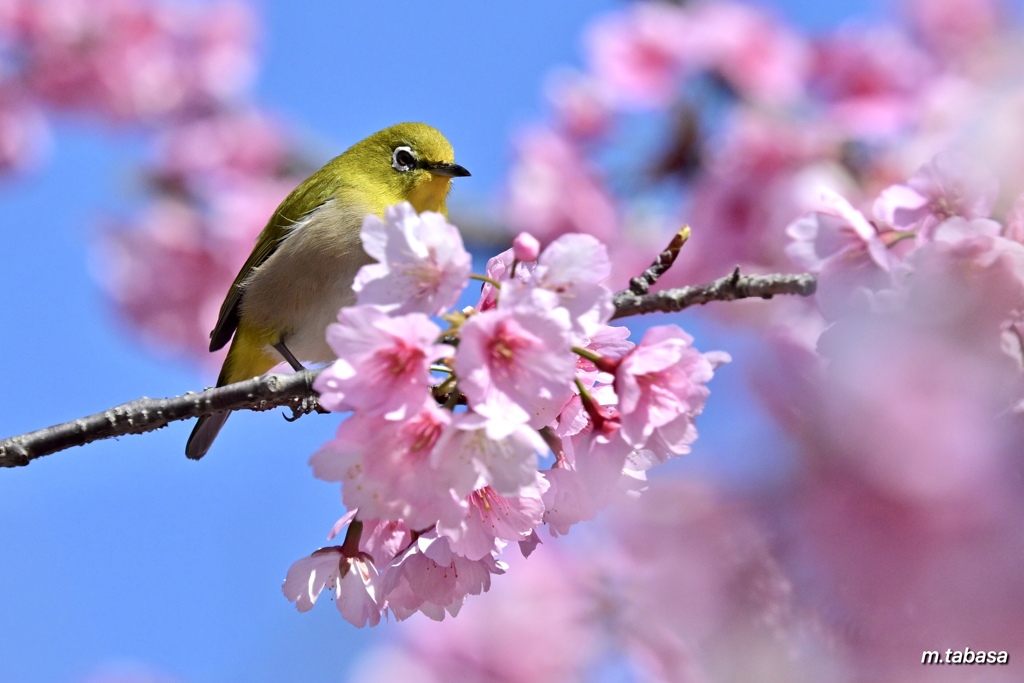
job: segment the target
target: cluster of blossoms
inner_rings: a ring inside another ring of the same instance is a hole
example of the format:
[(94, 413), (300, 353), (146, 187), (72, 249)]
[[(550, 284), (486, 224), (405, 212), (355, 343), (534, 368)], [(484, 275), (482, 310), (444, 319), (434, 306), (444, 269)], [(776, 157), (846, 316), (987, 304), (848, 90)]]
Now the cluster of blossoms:
[(154, 156), (144, 171), (149, 178), (149, 200), (135, 216), (108, 221), (96, 249), (103, 266), (96, 274), (122, 319), (154, 347), (188, 355), (212, 366), (223, 361), (223, 354), (208, 354), (209, 332), (216, 321), (221, 301), (260, 230), (279, 204), (310, 169), (296, 157), (282, 125), (271, 116), (254, 109), (220, 111), (164, 127), (157, 136)]
[(197, 5), (156, 0), (0, 0), (0, 176), (18, 172), (41, 160), (47, 148), (51, 114), (69, 114), (117, 126), (142, 129), (152, 142), (150, 156), (143, 170), (145, 200), (136, 216), (108, 220), (100, 236), (97, 276), (122, 318), (150, 344), (217, 364), (223, 358), (207, 354), (208, 332), (217, 316), (220, 294), (227, 289), (260, 228), (286, 194), (311, 170), (291, 149), (294, 145), (279, 122), (250, 103), (249, 90), (257, 61), (257, 20), (252, 8), (240, 0), (218, 0)]
[[(819, 335), (791, 331), (774, 337), (781, 354), (795, 361), (796, 375), (818, 378), (791, 392), (788, 401), (802, 416), (800, 430), (829, 445), (830, 456), (901, 498), (929, 507), (956, 499), (964, 516), (979, 503), (978, 494), (1000, 488), (993, 477), (1007, 465), (1005, 446), (1014, 443), (1017, 418), (1024, 403), (1024, 194), (1006, 207), (997, 208), (998, 184), (994, 175), (972, 160), (943, 152), (904, 183), (888, 187), (879, 194), (867, 216), (833, 191), (823, 190), (821, 207), (789, 225), (789, 252), (797, 263), (818, 274), (819, 288), (816, 297)], [(808, 357), (814, 345), (821, 360)]]
[[(900, 21), (879, 25), (862, 21), (808, 37), (759, 5), (727, 0), (697, 2), (639, 2), (595, 19), (584, 34), (584, 66), (556, 72), (547, 89), (552, 115), (521, 133), (506, 192), (506, 214), (511, 230), (529, 229), (545, 240), (570, 231), (592, 233), (616, 249), (616, 276), (632, 274), (671, 227), (685, 221), (697, 227), (681, 263), (689, 278), (710, 279), (740, 263), (747, 271), (770, 272), (793, 267), (785, 255), (785, 228), (793, 217), (813, 208), (819, 184), (835, 187), (857, 204), (904, 177), (942, 148), (988, 157), (1009, 195), (1024, 190), (1019, 156), (1010, 151), (1020, 147), (1019, 104), (1024, 89), (1014, 45), (1020, 41), (999, 0), (902, 1)], [(680, 283), (671, 273), (667, 284)]]
[[(383, 654), (371, 654), (359, 680), (386, 680), (413, 672), (417, 680), (446, 680), (454, 670), (467, 677), (501, 671), (506, 680), (576, 680), (625, 661), (645, 680), (921, 680), (920, 654), (942, 642), (1005, 650), (1024, 647), (1022, 551), (1024, 516), (1022, 317), (1024, 313), (1024, 209), (1021, 161), (1020, 26), (999, 1), (904, 0), (890, 23), (864, 21), (809, 36), (767, 14), (762, 6), (707, 0), (634, 3), (594, 21), (585, 37), (584, 69), (558, 73), (547, 89), (554, 116), (522, 134), (506, 194), (509, 223), (548, 239), (570, 232), (591, 232), (614, 248), (621, 274), (635, 273), (650, 245), (682, 217), (696, 229), (679, 263), (688, 278), (716, 277), (739, 263), (745, 271), (812, 270), (820, 283), (814, 300), (728, 307), (735, 334), (752, 337), (732, 374), (749, 374), (757, 401), (719, 386), (715, 398), (743, 414), (742, 426), (723, 443), (706, 440), (716, 425), (708, 422), (701, 444), (741, 470), (741, 486), (724, 477), (666, 477), (589, 528), (599, 539), (578, 554), (571, 548), (540, 548), (530, 562), (554, 550), (559, 571), (512, 573), (488, 600), (468, 605), (458, 621), (416, 625)], [(567, 647), (506, 635), (505, 620), (536, 618), (517, 611), (526, 596), (542, 595)], [(988, 667), (987, 679), (1016, 681), (1013, 667)]]
[(0, 54), (4, 55), (0, 83), (0, 171), (18, 170), (35, 159), (46, 137), (45, 110), (76, 112), (119, 123), (153, 124), (216, 109), (237, 100), (250, 84), (253, 68), (254, 21), (249, 8), (235, 0), (223, 0), (196, 7), (136, 0), (5, 0), (0, 3)]
[[(358, 305), (341, 310), (326, 337), (339, 358), (316, 379), (321, 405), (333, 411), (351, 411), (334, 438), (310, 459), (315, 477), (342, 483), (342, 500), (351, 511), (334, 526), (330, 538), (347, 529), (343, 545), (321, 549), (292, 566), (284, 586), (285, 594), (305, 611), (327, 587), (335, 593), (338, 609), (353, 625), (376, 624), (386, 610), (402, 620), (418, 610), (436, 620), (458, 612), (467, 595), (487, 590), (492, 575), (503, 573), (502, 551), (515, 542), (526, 556), (540, 541), (537, 530), (546, 525), (552, 535), (565, 534), (574, 523), (591, 518), (619, 492), (640, 489), (647, 468), (687, 452), (696, 435), (693, 418), (703, 410), (714, 368), (729, 358), (722, 352), (699, 353), (688, 334), (673, 326), (652, 327), (635, 346), (625, 328), (607, 325), (614, 311), (611, 291), (603, 284), (611, 269), (605, 247), (592, 236), (567, 233), (541, 250), (535, 238), (521, 233), (510, 250), (490, 259), (477, 305), (449, 313), (470, 280), (470, 260), (457, 229), (436, 213), (417, 214), (408, 203), (387, 209), (384, 221), (368, 216), (360, 232), (366, 251), (379, 262), (361, 269), (354, 284)], [(443, 330), (430, 316), (442, 316), (449, 326)]]
[(819, 209), (793, 222), (786, 231), (792, 240), (786, 250), (797, 264), (819, 275), (818, 308), (828, 322), (850, 317), (860, 309), (876, 312), (910, 308), (924, 320), (964, 323), (964, 315), (974, 318), (971, 335), (1001, 331), (1014, 358), (1021, 362), (1020, 334), (1024, 313), (1024, 193), (1015, 200), (1001, 222), (993, 219), (999, 184), (995, 176), (972, 159), (944, 152), (924, 166), (904, 184), (892, 185), (881, 192), (873, 204), (870, 219), (833, 190), (822, 189)]

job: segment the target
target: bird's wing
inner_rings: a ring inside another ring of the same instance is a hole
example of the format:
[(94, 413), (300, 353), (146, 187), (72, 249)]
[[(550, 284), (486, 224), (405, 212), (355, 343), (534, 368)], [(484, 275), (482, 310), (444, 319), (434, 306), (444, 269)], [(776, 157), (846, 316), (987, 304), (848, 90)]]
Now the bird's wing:
[(236, 330), (239, 320), (239, 310), (245, 282), (254, 269), (267, 260), (276, 250), (280, 243), (280, 238), (273, 233), (278, 232), (277, 227), (273, 219), (260, 234), (256, 245), (237, 275), (229, 290), (227, 296), (222, 304), (217, 322), (210, 335), (210, 352), (215, 351), (226, 345)]
[(239, 323), (240, 307), (247, 280), (255, 269), (266, 261), (289, 235), (292, 227), (331, 198), (334, 189), (330, 181), (330, 176), (325, 173), (325, 167), (300, 184), (279, 206), (259, 235), (254, 249), (239, 271), (221, 307), (216, 325), (211, 333), (210, 352), (215, 351), (226, 345), (234, 333)]

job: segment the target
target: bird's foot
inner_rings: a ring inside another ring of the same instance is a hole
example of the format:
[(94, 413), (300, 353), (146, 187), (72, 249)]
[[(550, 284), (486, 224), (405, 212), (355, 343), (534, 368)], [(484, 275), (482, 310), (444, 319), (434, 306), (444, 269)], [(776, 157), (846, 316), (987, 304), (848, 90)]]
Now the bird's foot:
[(294, 422), (304, 415), (316, 412), (321, 413), (328, 413), (329, 411), (320, 406), (315, 396), (305, 396), (298, 400), (297, 404), (287, 406), (291, 411), (291, 415), (283, 415), (284, 419), (289, 422)]

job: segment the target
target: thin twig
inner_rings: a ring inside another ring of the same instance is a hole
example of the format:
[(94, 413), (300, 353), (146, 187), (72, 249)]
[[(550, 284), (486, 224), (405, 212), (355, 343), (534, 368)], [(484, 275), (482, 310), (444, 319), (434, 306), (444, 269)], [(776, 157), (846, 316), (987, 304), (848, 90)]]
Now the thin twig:
[(628, 290), (620, 291), (614, 298), (615, 310), (612, 319), (656, 312), (676, 312), (695, 305), (702, 305), (712, 301), (729, 301), (746, 298), (770, 299), (777, 295), (789, 295), (812, 296), (816, 290), (817, 280), (814, 275), (807, 273), (795, 275), (780, 274), (747, 276), (741, 275), (738, 266), (731, 274), (706, 284), (685, 287), (638, 295)]
[(684, 226), (675, 235), (665, 250), (661, 252), (651, 265), (639, 276), (635, 277), (630, 280), (629, 292), (635, 295), (640, 296), (647, 294), (651, 286), (655, 284), (662, 274), (668, 270), (674, 263), (679, 254), (682, 247), (690, 237), (691, 231), (690, 226)]

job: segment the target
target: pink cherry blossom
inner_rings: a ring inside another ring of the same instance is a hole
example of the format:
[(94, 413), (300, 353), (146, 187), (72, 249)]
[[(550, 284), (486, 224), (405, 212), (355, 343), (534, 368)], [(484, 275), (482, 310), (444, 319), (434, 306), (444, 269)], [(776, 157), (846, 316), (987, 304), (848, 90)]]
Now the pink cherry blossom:
[(490, 420), (472, 411), (455, 414), (451, 425), (440, 437), (432, 455), (432, 461), (442, 480), (460, 496), (469, 496), (472, 492), (489, 486), (503, 495), (517, 495), (527, 488), (535, 487), (538, 456), (547, 453), (547, 446), (536, 430), (520, 423)]
[(935, 156), (932, 161), (925, 165), (904, 185), (891, 188), (883, 192), (875, 204), (874, 213), (883, 223), (902, 230), (915, 230), (925, 239), (937, 225), (948, 218), (958, 216), (968, 219), (989, 218), (998, 193), (998, 182), (991, 172), (960, 154), (946, 152)]
[(802, 38), (789, 28), (769, 15), (764, 9), (751, 4), (723, 1), (699, 3), (687, 8), (690, 24), (685, 35), (678, 36), (688, 47), (691, 61), (717, 74), (743, 97), (769, 105), (777, 106), (792, 102), (802, 95), (808, 67), (808, 48)]
[(350, 558), (340, 546), (320, 548), (310, 556), (296, 561), (288, 571), (283, 587), (284, 594), (302, 612), (311, 610), (322, 591), (327, 590), (334, 592), (337, 609), (347, 621), (358, 627), (377, 625), (383, 608), (381, 586), (381, 579), (373, 562), (359, 552)]
[[(599, 584), (593, 574), (594, 563), (564, 548), (546, 545), (527, 560), (510, 557), (510, 572), (494, 584), (485, 599), (468, 601), (457, 618), (436, 623), (425, 620), (412, 620), (402, 626), (402, 637), (372, 650), (358, 665), (351, 679), (370, 683), (393, 683), (398, 680), (437, 683), (449, 681), (519, 683), (584, 681), (584, 673), (605, 650), (601, 638), (604, 622), (596, 618), (593, 589)], [(536, 628), (539, 615), (543, 618), (544, 628)]]
[(543, 472), (550, 485), (543, 497), (545, 506), (544, 519), (552, 536), (565, 535), (575, 523), (591, 519), (612, 500), (618, 484), (623, 483), (623, 473), (628, 461), (635, 456), (635, 449), (622, 438), (616, 396), (610, 385), (600, 385), (590, 389), (588, 397), (574, 396), (559, 415), (554, 430), (560, 444), (555, 466)]
[[(524, 262), (517, 259), (515, 255), (514, 249), (510, 248), (488, 259), (484, 274), (489, 278), (500, 283), (507, 282), (518, 283), (517, 287), (526, 285), (532, 281), (534, 271), (537, 265), (535, 261)], [(485, 282), (482, 287), (480, 297), (475, 307), (480, 312), (493, 308), (497, 305), (500, 288), (496, 288), (489, 282)], [(514, 272), (510, 271), (514, 263), (516, 266)]]
[(613, 121), (612, 96), (607, 87), (597, 78), (571, 70), (562, 70), (554, 73), (548, 78), (545, 89), (547, 96), (555, 112), (559, 129), (572, 139), (588, 140), (599, 137), (607, 132)]
[(568, 534), (572, 526), (582, 521), (593, 519), (597, 513), (597, 507), (594, 503), (589, 490), (574, 469), (556, 467), (542, 472), (549, 484), (543, 500), (545, 510), (543, 521), (552, 537), (562, 536)]
[[(601, 356), (613, 360), (621, 358), (636, 345), (629, 340), (630, 330), (624, 327), (601, 325), (592, 331), (589, 337), (580, 346)], [(614, 376), (597, 368), (592, 361), (579, 355), (576, 362), (577, 378), (587, 386), (592, 386), (597, 383), (611, 384)]]
[(190, 119), (161, 130), (157, 143), (157, 173), (166, 177), (185, 180), (203, 177), (231, 178), (239, 176), (260, 178), (275, 177), (290, 159), (289, 141), (281, 124), (265, 113), (253, 109), (237, 111), (218, 111), (210, 115)]
[(15, 37), (24, 55), (26, 84), (39, 98), (53, 106), (102, 114), (115, 119), (151, 121), (225, 103), (237, 97), (250, 81), (253, 63), (254, 36), (252, 11), (244, 4), (228, 0), (192, 8), (161, 2), (154, 3), (125, 0), (43, 0), (29, 5), (20, 16)]
[(471, 257), (465, 249), (458, 229), (447, 222), (443, 215), (432, 212), (417, 213), (407, 201), (386, 209), (384, 221), (372, 215), (365, 217), (360, 234), (365, 251), (379, 263), (361, 267), (353, 285), (359, 303), (379, 306), (393, 314), (418, 312), (434, 315), (444, 312), (456, 303), (467, 283), (471, 268)]
[(603, 284), (612, 270), (605, 246), (591, 235), (574, 233), (560, 236), (549, 244), (541, 253), (526, 286), (521, 285), (522, 280), (512, 279), (502, 289), (502, 298), (498, 306), (516, 306), (523, 296), (530, 296), (532, 289), (541, 289), (555, 294), (557, 305), (567, 310), (572, 327), (573, 344), (582, 343), (611, 317), (614, 310), (611, 291)]
[(635, 448), (641, 448), (656, 433), (674, 453), (686, 453), (694, 437), (693, 420), (702, 410), (708, 395), (707, 383), (712, 377), (717, 366), (731, 359), (725, 352), (700, 353), (692, 347), (693, 338), (675, 326), (657, 326), (649, 329), (636, 347), (620, 360), (615, 373), (615, 390), (618, 395), (622, 437)]
[(437, 622), (443, 620), (446, 613), (454, 617), (458, 614), (468, 595), (477, 595), (490, 589), (491, 575), (504, 573), (504, 566), (489, 555), (477, 560), (470, 560), (454, 553), (447, 539), (439, 536), (433, 530), (418, 536), (408, 549), (393, 561), (383, 573), (383, 590), (387, 600), (387, 606), (400, 621), (406, 619), (418, 611)]
[(693, 233), (674, 268), (660, 282), (674, 286), (715, 278), (738, 264), (750, 264), (759, 269), (778, 269), (787, 267), (785, 227), (795, 216), (811, 209), (816, 187), (831, 180), (834, 173), (821, 164), (822, 157), (830, 152), (826, 132), (812, 123), (796, 122), (769, 116), (760, 111), (741, 110), (731, 119), (729, 133), (711, 152), (692, 184), (693, 201), (689, 211), (678, 219), (694, 226)]
[(574, 365), (573, 355), (569, 351), (569, 323), (563, 309), (543, 310), (523, 307), (513, 309), (495, 308), (473, 316), (461, 326), (461, 340), (455, 358), (455, 369), (460, 381), (460, 388), (474, 411), (493, 420), (504, 420), (511, 424), (524, 423), (536, 428), (542, 427), (552, 419), (570, 397)]
[(334, 438), (311, 457), (310, 462), (315, 477), (328, 481), (342, 481), (342, 500), (350, 509), (358, 507), (363, 517), (385, 520), (401, 520), (411, 529), (427, 529), (439, 520), (458, 520), (465, 514), (466, 500), (446, 486), (432, 463), (432, 451), (442, 433), (452, 420), (450, 411), (439, 409), (430, 398), (415, 412), (400, 421), (387, 420), (359, 411), (341, 423)]
[(544, 511), (543, 520), (553, 537), (568, 534), (571, 527), (579, 522), (591, 520), (621, 492), (617, 485), (625, 483), (623, 472), (633, 448), (621, 438), (618, 423), (609, 423), (610, 429), (604, 430), (589, 429), (574, 440), (574, 464), (554, 467), (542, 472), (550, 486), (543, 495)]
[(428, 397), (431, 380), (430, 366), (432, 362), (452, 355), (454, 350), (451, 346), (434, 343), (441, 333), (440, 328), (421, 312), (391, 317), (375, 307), (365, 305), (340, 309), (337, 322), (327, 326), (327, 341), (339, 358), (318, 376), (313, 388), (320, 394), (320, 404), (332, 411), (360, 410), (369, 415), (383, 415), (387, 419), (401, 419), (420, 408)]
[(790, 224), (786, 232), (793, 240), (786, 248), (787, 253), (798, 265), (820, 274), (816, 298), (825, 316), (833, 319), (847, 306), (853, 292), (862, 287), (876, 289), (891, 285), (890, 271), (895, 267), (895, 261), (876, 229), (864, 216), (834, 191), (822, 187), (820, 203), (822, 209), (806, 215)]
[(950, 57), (963, 57), (989, 46), (1009, 20), (1008, 11), (1012, 5), (998, 0), (904, 0), (901, 4), (912, 28), (927, 45), (941, 54)]
[(606, 15), (591, 24), (585, 38), (591, 70), (620, 104), (639, 107), (661, 106), (666, 104), (679, 87), (681, 77), (690, 65), (691, 51), (685, 40), (690, 34), (691, 22), (685, 10), (662, 3), (636, 5), (628, 11)]
[(876, 27), (846, 26), (825, 36), (815, 42), (810, 86), (826, 107), (829, 120), (856, 135), (875, 137), (894, 134), (914, 122), (919, 115), (923, 94), (935, 73), (937, 66), (931, 58), (902, 31), (895, 27)]
[(860, 249), (879, 269), (888, 270), (892, 267), (892, 259), (885, 244), (880, 238), (878, 229), (836, 192), (826, 187), (821, 187), (819, 203), (821, 210), (796, 220), (787, 227), (786, 231), (794, 241), (785, 251), (795, 262), (809, 270), (818, 271), (824, 267), (826, 261), (851, 250)]
[(1017, 198), (1008, 212), (1006, 218), (1004, 232), (1005, 237), (1016, 242), (1024, 244), (1024, 193)]
[(528, 231), (545, 241), (569, 232), (585, 232), (604, 240), (612, 239), (618, 231), (619, 220), (616, 207), (600, 174), (581, 148), (563, 136), (549, 129), (539, 128), (522, 133), (516, 141), (516, 158), (508, 179), (506, 206), (507, 221), (513, 231)]
[(29, 98), (18, 96), (16, 87), (12, 84), (0, 80), (0, 159), (0, 175), (20, 172), (34, 166), (45, 154), (50, 142), (49, 130), (41, 111), (35, 107)]
[(452, 552), (472, 560), (479, 560), (499, 550), (496, 541), (519, 542), (530, 536), (536, 527), (542, 523), (544, 508), (542, 497), (548, 486), (547, 481), (534, 469), (535, 485), (524, 487), (519, 495), (502, 495), (489, 486), (481, 488), (469, 495), (468, 515), (456, 525), (437, 524), (437, 534), (448, 539)]
[(516, 260), (529, 262), (537, 260), (540, 250), (540, 244), (538, 240), (529, 233), (524, 231), (519, 233), (513, 240), (513, 253)]

